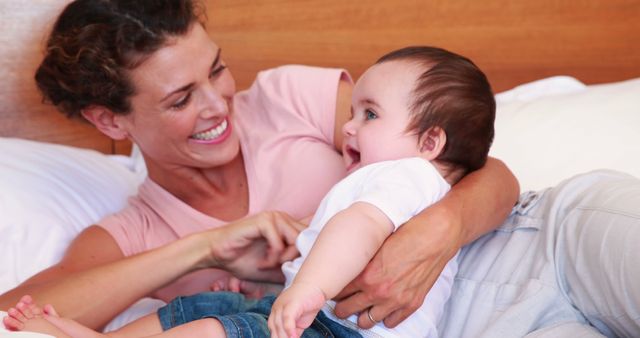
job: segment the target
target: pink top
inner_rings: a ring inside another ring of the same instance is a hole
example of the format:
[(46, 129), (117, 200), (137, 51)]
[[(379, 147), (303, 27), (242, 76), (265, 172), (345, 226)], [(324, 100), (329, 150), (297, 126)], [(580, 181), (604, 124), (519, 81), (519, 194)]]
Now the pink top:
[[(334, 125), (338, 83), (344, 71), (337, 69), (330, 69), (301, 66), (283, 66), (260, 73), (250, 89), (238, 93), (234, 99), (235, 122), (239, 134), (249, 186), (249, 214), (270, 210), (285, 211), (297, 219), (312, 215), (323, 197), (335, 183), (346, 175), (342, 159), (333, 144)], [(139, 189), (138, 195), (130, 198), (127, 207), (120, 212), (105, 218), (98, 223), (112, 235), (125, 255), (129, 256), (164, 245), (188, 234), (220, 226), (227, 223), (195, 210), (147, 178)], [(151, 295), (166, 301), (180, 295), (187, 295), (207, 290), (214, 280), (227, 274), (223, 271), (208, 269), (190, 274)]]

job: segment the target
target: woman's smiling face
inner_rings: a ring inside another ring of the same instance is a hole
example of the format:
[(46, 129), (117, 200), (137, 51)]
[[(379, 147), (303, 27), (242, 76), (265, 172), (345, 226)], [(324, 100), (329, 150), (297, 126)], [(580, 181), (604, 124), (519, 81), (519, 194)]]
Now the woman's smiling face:
[(194, 24), (184, 36), (170, 37), (164, 47), (153, 53), (136, 68), (129, 72), (136, 91), (131, 100), (133, 108), (131, 114), (116, 116), (116, 120), (143, 152), (148, 160), (161, 165), (206, 168), (221, 165), (229, 162), (239, 154), (239, 141), (232, 118), (233, 98), (235, 91), (235, 81), (222, 60), (220, 48), (212, 41), (200, 24)]

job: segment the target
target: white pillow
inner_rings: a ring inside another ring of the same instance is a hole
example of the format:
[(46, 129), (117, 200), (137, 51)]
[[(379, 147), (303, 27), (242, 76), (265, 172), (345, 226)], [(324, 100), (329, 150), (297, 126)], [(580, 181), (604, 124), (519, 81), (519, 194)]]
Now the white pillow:
[(80, 231), (103, 217), (124, 207), (127, 197), (135, 193), (142, 176), (137, 174), (129, 157), (105, 155), (94, 151), (64, 146), (10, 138), (0, 138), (0, 293), (7, 291), (37, 272), (55, 263), (60, 259), (70, 242)]
[(536, 96), (535, 92), (540, 86), (519, 86), (520, 94), (515, 96), (512, 91), (497, 95), (498, 101), (496, 117), (496, 136), (490, 154), (504, 161), (513, 171), (520, 182), (522, 191), (545, 188), (556, 184), (562, 180), (579, 173), (602, 168), (619, 170), (640, 178), (640, 78), (620, 82), (588, 86), (570, 85), (555, 91), (543, 86), (548, 93)]
[(496, 94), (496, 101), (499, 102), (522, 101), (530, 101), (541, 97), (562, 94), (573, 93), (583, 91), (586, 87), (586, 85), (575, 78), (568, 76), (554, 76), (519, 85), (507, 91)]

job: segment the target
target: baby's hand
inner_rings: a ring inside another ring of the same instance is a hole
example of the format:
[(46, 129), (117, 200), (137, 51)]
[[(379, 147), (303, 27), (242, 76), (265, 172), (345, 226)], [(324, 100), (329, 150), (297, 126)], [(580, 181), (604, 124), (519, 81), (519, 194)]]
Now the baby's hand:
[(321, 289), (313, 284), (305, 283), (295, 283), (280, 294), (272, 307), (271, 313), (269, 317), (268, 324), (272, 337), (278, 338), (279, 337), (283, 338), (300, 337), (304, 330), (311, 325), (318, 312), (326, 302), (325, 296)]

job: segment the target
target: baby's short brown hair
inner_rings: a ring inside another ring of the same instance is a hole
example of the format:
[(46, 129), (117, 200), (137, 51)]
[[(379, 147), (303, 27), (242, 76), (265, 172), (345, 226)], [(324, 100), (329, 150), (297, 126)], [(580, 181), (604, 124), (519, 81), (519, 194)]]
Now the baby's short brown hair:
[(485, 74), (469, 59), (440, 48), (424, 46), (415, 46), (396, 50), (381, 57), (376, 64), (392, 61), (400, 61), (404, 60), (418, 63), (424, 70), (418, 79), (413, 90), (413, 101), (410, 105), (412, 120), (408, 129), (420, 136), (432, 127), (440, 127), (446, 132), (447, 141), (443, 150), (436, 160), (454, 170), (463, 169), (465, 173), (478, 169), (485, 164), (494, 135), (495, 110), (496, 106), (493, 92)]

